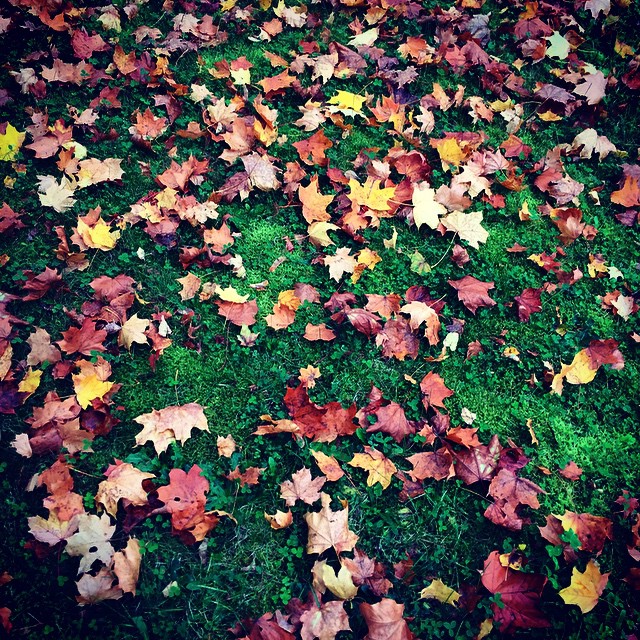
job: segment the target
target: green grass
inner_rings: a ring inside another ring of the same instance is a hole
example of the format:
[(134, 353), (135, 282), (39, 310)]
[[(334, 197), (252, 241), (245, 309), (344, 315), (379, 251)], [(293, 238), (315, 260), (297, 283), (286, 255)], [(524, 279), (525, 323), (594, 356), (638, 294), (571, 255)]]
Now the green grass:
[[(88, 512), (96, 514), (95, 493), (106, 469), (117, 458), (155, 475), (155, 488), (168, 484), (170, 470), (200, 466), (209, 484), (206, 509), (230, 512), (200, 545), (187, 546), (172, 534), (169, 516), (154, 513), (131, 531), (144, 547), (137, 595), (78, 609), (76, 601), (77, 562), (60, 547), (38, 558), (26, 518), (43, 514), (44, 489), (25, 491), (31, 477), (53, 464), (59, 452), (22, 459), (8, 445), (50, 391), (66, 398), (75, 392), (70, 377), (56, 379), (53, 366), (43, 366), (42, 384), (15, 412), (2, 415), (0, 493), (5, 507), (0, 564), (14, 579), (0, 588), (0, 605), (9, 607), (17, 638), (223, 638), (237, 623), (309, 598), (315, 557), (306, 554), (307, 528), (302, 515), (319, 507), (296, 503), (292, 527), (272, 531), (263, 515), (284, 508), (279, 485), (304, 466), (318, 473), (311, 449), (336, 456), (347, 475), (325, 486), (335, 510), (348, 500), (350, 528), (359, 536), (358, 548), (385, 565), (393, 599), (404, 604), (410, 628), (419, 638), (474, 638), (483, 619), (491, 615), (489, 597), (478, 582), (484, 559), (496, 548), (505, 553), (524, 544), (529, 561), (526, 570), (549, 577), (541, 605), (552, 625), (549, 630), (522, 632), (522, 638), (624, 638), (638, 629), (638, 595), (623, 579), (632, 563), (626, 548), (633, 520), (621, 520), (614, 502), (623, 490), (640, 487), (640, 456), (637, 445), (638, 396), (637, 313), (626, 321), (601, 305), (601, 298), (615, 289), (638, 298), (638, 229), (619, 224), (610, 196), (621, 178), (621, 164), (634, 162), (640, 142), (635, 93), (620, 80), (628, 62), (613, 51), (616, 38), (634, 47), (638, 7), (615, 5), (606, 21), (583, 11), (573, 13), (584, 41), (574, 55), (619, 80), (596, 107), (581, 106), (556, 123), (538, 118), (539, 102), (505, 91), (524, 111), (518, 136), (533, 149), (528, 158), (513, 161), (526, 174), (523, 191), (508, 191), (490, 174), (492, 192), (506, 198), (502, 209), (476, 197), (469, 211), (481, 211), (489, 239), (476, 250), (460, 238), (406, 223), (406, 210), (353, 238), (343, 230), (330, 232), (336, 246), (313, 248), (297, 194), (253, 189), (246, 199), (221, 200), (218, 211), (235, 235), (231, 253), (243, 259), (244, 279), (222, 264), (188, 267), (202, 282), (233, 288), (257, 301), (256, 343), (248, 348), (238, 342), (239, 328), (220, 316), (214, 299), (180, 299), (180, 248), (202, 246), (202, 228), (181, 223), (171, 241), (156, 244), (141, 225), (118, 225), (133, 205), (161, 190), (154, 177), (193, 156), (210, 164), (202, 183), (187, 188), (199, 203), (211, 197), (244, 166), (219, 159), (227, 143), (209, 138), (189, 139), (175, 134), (201, 119), (207, 104), (189, 98), (191, 84), (204, 84), (215, 97), (244, 102), (240, 116), (252, 115), (260, 80), (282, 72), (263, 55), (264, 49), (291, 62), (313, 42), (327, 55), (335, 42), (346, 46), (360, 25), (367, 30), (366, 8), (308, 4), (314, 26), (288, 27), (268, 42), (260, 41), (260, 25), (277, 17), (274, 9), (239, 2), (233, 10), (206, 9), (230, 38), (218, 46), (179, 49), (178, 41), (196, 43), (194, 36), (175, 34), (167, 52), (172, 78), (138, 82), (109, 67), (113, 54), (96, 52), (89, 61), (107, 74), (92, 84), (49, 83), (44, 98), (21, 93), (10, 72), (52, 66), (51, 47), (62, 60), (77, 62), (67, 33), (23, 27), (39, 19), (14, 8), (12, 27), (0, 37), (9, 54), (0, 75), (14, 101), (4, 105), (2, 118), (24, 132), (35, 108), (70, 125), (69, 104), (82, 111), (103, 87), (120, 87), (121, 108), (98, 107), (96, 129), (75, 125), (74, 138), (94, 158), (122, 158), (125, 176), (121, 183), (101, 183), (76, 192), (77, 205), (62, 214), (39, 204), (36, 175), (60, 175), (56, 158), (37, 159), (23, 146), (16, 163), (2, 163), (9, 181), (2, 198), (21, 215), (26, 228), (0, 235), (2, 291), (21, 296), (25, 270), (58, 269), (65, 286), (32, 302), (11, 301), (5, 309), (27, 323), (1, 329), (13, 348), (11, 370), (0, 384), (2, 391), (23, 378), (33, 327), (46, 328), (55, 343), (94, 294), (90, 284), (96, 277), (126, 274), (135, 280), (136, 298), (128, 314), (151, 319), (166, 315), (172, 342), (152, 368), (149, 345), (118, 346), (115, 325), (105, 343), (113, 381), (122, 384), (109, 411), (121, 421), (92, 444), (93, 451), (69, 457), (75, 484)], [(407, 60), (390, 61), (408, 36), (424, 37), (431, 46), (459, 34), (435, 3), (428, 2), (421, 20), (402, 15), (402, 4), (390, 6), (362, 72), (354, 73), (341, 53), (339, 72), (325, 84), (311, 78), (312, 66), (295, 73), (297, 85), (263, 101), (278, 112), (278, 140), (266, 149), (257, 141), (252, 150), (271, 155), (281, 180), (288, 163), (298, 163), (309, 176), (319, 175), (321, 193), (335, 195), (329, 208), (334, 224), (350, 208), (348, 179), (385, 176), (396, 186), (403, 178), (386, 156), (393, 145), (420, 152), (430, 169), (433, 188), (448, 185), (457, 170), (445, 171), (429, 140), (451, 132), (484, 132), (488, 139), (479, 150), (495, 151), (508, 136), (503, 118), (473, 122), (466, 105), (433, 111), (436, 128), (414, 146), (374, 119), (368, 109), (386, 95), (408, 103), (406, 127), (437, 81), (451, 96), (459, 85), (488, 104), (502, 97), (482, 84), (483, 70), (477, 66), (458, 74), (446, 60), (416, 67), (418, 78), (395, 92), (384, 73), (407, 68)], [(407, 457), (424, 450), (424, 437), (414, 436), (397, 443), (388, 435), (358, 430), (353, 437), (314, 445), (287, 435), (253, 437), (263, 415), (288, 419), (283, 397), (307, 365), (317, 366), (322, 374), (309, 394), (314, 403), (366, 406), (372, 386), (404, 407), (409, 420), (433, 420), (433, 411), (425, 412), (417, 382), (433, 370), (455, 394), (444, 401), (453, 426), (461, 425), (463, 408), (472, 412), (482, 443), (496, 433), (504, 446), (520, 446), (530, 461), (522, 475), (541, 485), (540, 510), (524, 509), (530, 521), (519, 533), (495, 526), (485, 518), (488, 482), (467, 486), (458, 479), (424, 482), (424, 494), (401, 501), (402, 482), (395, 476), (387, 490), (366, 485), (366, 472), (346, 464), (367, 445), (383, 452), (406, 474), (412, 469)], [(443, 302), (441, 339), (451, 330), (461, 331), (457, 349), (445, 352), (421, 339), (417, 359), (384, 359), (377, 344), (322, 306), (334, 292), (354, 294), (361, 309), (370, 294), (400, 294), (419, 284)], [(572, 569), (537, 532), (547, 516), (567, 510), (612, 518), (615, 536), (597, 559), (612, 578), (595, 611), (586, 615), (564, 604), (556, 592), (569, 584)], [(608, 137), (621, 151), (602, 160), (562, 158), (566, 173), (586, 186), (577, 200), (585, 222), (597, 228), (597, 237), (562, 247), (555, 224), (537, 208), (554, 200), (535, 187), (536, 165), (557, 144), (568, 144), (587, 126)], [(490, 14), (491, 39), (485, 47), (535, 91), (536, 83), (563, 84), (555, 69), (579, 70), (570, 60), (515, 64), (522, 56), (510, 31), (523, 9), (491, 0), (479, 9), (453, 9), (465, 15)], [(372, 96), (361, 117), (344, 116), (347, 132), (329, 118), (321, 128), (332, 141), (328, 168), (304, 165), (292, 143), (312, 136), (294, 124), (308, 99), (324, 105), (338, 90)], [(203, 405), (209, 428), (158, 456), (150, 443), (135, 447), (138, 415), (191, 401)], [(79, 217), (100, 205), (104, 219), (123, 228), (114, 251), (87, 250), (89, 268), (70, 272), (56, 256), (55, 226), (63, 226), (69, 239)], [(166, 37), (180, 8), (167, 9), (154, 0), (122, 23), (122, 32), (107, 31), (89, 10), (76, 23), (140, 58), (145, 50), (156, 61), (164, 45), (135, 42), (136, 28), (155, 27)], [(544, 363), (557, 372), (593, 340), (618, 340), (626, 365), (619, 371), (604, 365), (588, 385), (565, 384), (563, 396), (551, 395)], [(514, 298), (525, 289), (557, 284), (557, 277), (533, 264), (529, 255), (555, 251), (564, 271), (581, 270), (583, 278), (542, 293), (542, 311), (520, 323)], [(145, 150), (134, 144), (128, 131), (135, 109), (168, 115), (153, 97), (175, 93), (182, 109), (173, 124)], [(382, 261), (353, 284), (348, 275), (335, 283), (321, 259), (342, 247), (376, 250)], [(314, 285), (322, 303), (303, 303), (292, 326), (276, 332), (264, 320), (282, 293), (299, 283)], [(494, 283), (495, 306), (470, 314), (447, 282), (469, 275)], [(420, 590), (436, 577), (457, 590), (477, 588), (482, 598), (471, 612), (419, 598)], [(208, 73), (214, 66), (244, 56), (253, 64), (250, 85), (242, 87)], [(380, 600), (366, 586), (345, 606), (356, 639), (368, 633), (357, 605)], [(333, 342), (311, 342), (303, 338), (306, 323), (325, 323), (337, 333)], [(589, 277), (589, 254), (600, 254), (623, 278)], [(225, 476), (254, 466), (264, 468), (258, 485), (242, 487)], [(218, 456), (217, 437), (231, 434), (239, 447), (230, 459)], [(395, 579), (392, 566), (411, 556), (414, 581)], [(418, 250), (433, 269), (422, 276), (411, 270), (411, 255)], [(461, 268), (450, 259), (454, 241), (468, 250), (470, 261)], [(585, 471), (572, 483), (557, 473), (571, 460)], [(119, 549), (126, 543), (121, 506), (113, 545)], [(467, 360), (467, 345), (479, 340), (484, 352)], [(533, 215), (527, 222), (518, 218), (525, 201)], [(503, 355), (507, 346), (519, 350), (517, 362)], [(505, 251), (516, 242), (527, 248), (522, 254)], [(397, 231), (395, 251), (383, 245)], [(193, 312), (192, 334), (182, 320)], [(95, 139), (113, 129), (116, 139)]]

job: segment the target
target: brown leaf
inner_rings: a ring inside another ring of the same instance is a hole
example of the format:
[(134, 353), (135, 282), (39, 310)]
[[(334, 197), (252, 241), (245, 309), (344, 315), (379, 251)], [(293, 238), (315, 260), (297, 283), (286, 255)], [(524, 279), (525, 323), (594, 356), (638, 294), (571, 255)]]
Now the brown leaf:
[(496, 435), (493, 435), (488, 445), (480, 445), (480, 446), (455, 452), (451, 452), (454, 460), (454, 464), (457, 477), (461, 478), (465, 484), (472, 484), (479, 481), (483, 481), (491, 480), (496, 470), (500, 457), (500, 453), (502, 448)]
[(312, 450), (311, 453), (315, 460), (320, 470), (329, 482), (335, 482), (345, 475), (337, 460), (333, 456), (329, 456), (320, 451)]
[(429, 372), (424, 377), (420, 383), (420, 388), (423, 395), (422, 402), (427, 410), (430, 406), (446, 408), (443, 401), (455, 393), (447, 387), (443, 379), (440, 375), (433, 372)]
[(409, 323), (403, 318), (397, 318), (388, 320), (381, 331), (376, 336), (376, 345), (381, 348), (383, 356), (388, 357), (394, 357), (402, 361), (408, 356), (412, 359), (417, 358), (419, 347), (419, 340), (412, 332)]
[(193, 465), (188, 473), (180, 469), (172, 469), (169, 473), (169, 485), (158, 488), (158, 498), (165, 504), (156, 512), (165, 512), (171, 514), (172, 529), (176, 532), (183, 535), (183, 539), (190, 542), (201, 541), (212, 528), (216, 526), (218, 519), (215, 515), (205, 513), (206, 494), (209, 490), (209, 481), (201, 475), (202, 469), (197, 465)]
[(259, 482), (259, 475), (266, 469), (255, 467), (249, 467), (243, 472), (239, 472), (239, 465), (233, 471), (225, 476), (229, 480), (240, 480), (240, 486), (243, 487), (246, 485), (257, 485)]
[(412, 464), (413, 469), (409, 474), (413, 480), (423, 480), (427, 478), (431, 478), (437, 480), (447, 479), (455, 476), (455, 470), (453, 464), (453, 459), (449, 451), (445, 448), (441, 448), (436, 451), (419, 453), (412, 455), (406, 460)]
[(308, 554), (315, 553), (321, 553), (332, 547), (338, 555), (344, 551), (351, 551), (357, 542), (358, 538), (348, 527), (348, 505), (343, 510), (334, 512), (330, 509), (331, 497), (327, 494), (321, 493), (322, 507), (320, 511), (305, 514), (304, 517), (309, 529), (306, 549)]
[(361, 603), (359, 607), (361, 613), (368, 627), (368, 633), (364, 640), (412, 640), (416, 637), (410, 630), (406, 621), (403, 616), (405, 605), (400, 604), (389, 598), (385, 598), (375, 604)]
[(349, 620), (342, 601), (338, 600), (322, 603), (318, 606), (314, 605), (300, 616), (300, 620), (302, 627), (300, 632), (302, 640), (334, 640), (337, 634), (342, 631), (351, 631)]
[(142, 556), (141, 555), (139, 541), (134, 538), (130, 538), (127, 543), (126, 547), (121, 551), (115, 553), (113, 559), (113, 570), (118, 579), (119, 585), (123, 592), (127, 593), (131, 593), (135, 596)]
[(258, 310), (257, 302), (254, 300), (250, 300), (243, 303), (239, 303), (226, 301), (216, 301), (219, 310), (219, 314), (237, 326), (252, 326), (256, 321), (256, 317)]
[(312, 504), (320, 498), (320, 491), (327, 480), (323, 477), (312, 479), (311, 473), (308, 468), (304, 467), (293, 474), (291, 480), (286, 480), (280, 484), (280, 497), (284, 499), (286, 505), (290, 507), (295, 505), (298, 499), (307, 504)]
[(64, 339), (57, 342), (65, 353), (70, 354), (78, 352), (85, 355), (90, 356), (92, 351), (104, 352), (106, 350), (102, 343), (103, 343), (107, 336), (107, 332), (102, 329), (96, 329), (96, 322), (86, 317), (83, 321), (81, 328), (72, 327), (66, 331), (62, 332)]
[(479, 307), (487, 306), (492, 307), (497, 303), (487, 294), (489, 290), (494, 288), (494, 282), (483, 282), (471, 276), (466, 276), (459, 280), (448, 280), (449, 285), (457, 290), (459, 299), (474, 315)]
[(117, 514), (118, 504), (121, 499), (125, 508), (130, 505), (139, 506), (147, 504), (147, 493), (142, 487), (142, 482), (146, 479), (156, 477), (151, 473), (143, 472), (131, 465), (116, 459), (114, 464), (110, 465), (104, 475), (108, 478), (99, 484), (95, 498), (95, 502), (103, 506), (106, 511), (115, 518)]
[(182, 406), (170, 406), (160, 410), (154, 410), (150, 413), (138, 416), (134, 421), (143, 426), (143, 430), (136, 436), (136, 446), (140, 446), (151, 439), (158, 455), (166, 451), (170, 443), (177, 441), (183, 444), (191, 437), (193, 428), (209, 432), (207, 420), (202, 407), (197, 403), (190, 403)]

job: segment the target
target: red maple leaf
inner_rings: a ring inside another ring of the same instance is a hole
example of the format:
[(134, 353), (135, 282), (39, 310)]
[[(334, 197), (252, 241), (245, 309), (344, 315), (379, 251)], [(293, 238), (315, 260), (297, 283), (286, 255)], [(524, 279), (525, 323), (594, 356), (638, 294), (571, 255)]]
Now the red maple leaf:
[(472, 276), (466, 276), (459, 280), (447, 280), (450, 286), (457, 290), (459, 299), (464, 305), (468, 309), (475, 315), (478, 308), (486, 306), (491, 307), (497, 303), (489, 296), (488, 291), (494, 288), (494, 283), (481, 281)]
[(78, 352), (84, 355), (90, 356), (92, 351), (104, 352), (106, 350), (102, 343), (107, 338), (107, 333), (104, 329), (96, 330), (96, 321), (86, 318), (83, 321), (81, 328), (72, 327), (66, 331), (62, 332), (64, 339), (56, 342), (65, 353), (70, 354)]
[(482, 577), (482, 583), (493, 595), (500, 594), (500, 604), (493, 602), (491, 606), (493, 614), (493, 619), (502, 633), (509, 633), (518, 629), (545, 628), (550, 625), (538, 607), (542, 591), (548, 579), (543, 575), (519, 572), (502, 566), (499, 558), (501, 554), (497, 551), (493, 551), (485, 561)]

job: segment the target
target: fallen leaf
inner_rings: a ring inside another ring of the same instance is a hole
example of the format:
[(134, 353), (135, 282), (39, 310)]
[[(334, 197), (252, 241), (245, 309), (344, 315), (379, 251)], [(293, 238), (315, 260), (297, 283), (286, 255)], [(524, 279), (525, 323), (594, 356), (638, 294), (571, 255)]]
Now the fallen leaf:
[(587, 613), (594, 609), (608, 582), (609, 573), (601, 574), (597, 563), (591, 558), (582, 574), (575, 566), (572, 571), (571, 582), (569, 586), (559, 591), (559, 594), (566, 604), (574, 604), (578, 606), (583, 614)]
[(363, 469), (368, 472), (367, 482), (367, 486), (372, 486), (377, 483), (381, 485), (383, 490), (387, 488), (391, 483), (391, 479), (397, 470), (393, 462), (385, 456), (379, 451), (368, 446), (364, 446), (364, 453), (356, 453), (348, 463), (351, 467), (358, 467)]
[(322, 509), (318, 512), (311, 512), (303, 515), (308, 527), (308, 539), (306, 550), (308, 554), (321, 553), (332, 547), (338, 555), (345, 551), (352, 551), (359, 537), (349, 530), (348, 523), (348, 505), (343, 510), (334, 512), (330, 509), (331, 497), (327, 494), (321, 493)]
[(190, 403), (182, 406), (169, 406), (161, 410), (154, 410), (150, 413), (142, 414), (133, 420), (143, 426), (143, 430), (136, 436), (136, 446), (140, 446), (151, 439), (158, 455), (164, 452), (172, 442), (178, 441), (183, 445), (191, 436), (193, 428), (209, 432), (208, 424), (202, 406), (196, 403)]

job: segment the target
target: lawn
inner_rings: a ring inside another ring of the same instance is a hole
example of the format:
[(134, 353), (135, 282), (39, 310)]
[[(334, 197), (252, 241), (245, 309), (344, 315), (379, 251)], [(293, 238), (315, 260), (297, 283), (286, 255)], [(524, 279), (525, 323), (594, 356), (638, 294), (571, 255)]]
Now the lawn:
[(638, 221), (640, 202), (640, 9), (632, 0), (562, 2), (333, 0), (317, 2), (142, 0), (97, 6), (61, 0), (12, 0), (0, 9), (0, 165), (4, 171), (0, 213), (0, 495), (5, 506), (0, 525), (0, 632), (16, 638), (247, 638), (259, 640), (554, 638), (636, 639), (640, 633), (640, 454), (638, 439), (640, 259)]

